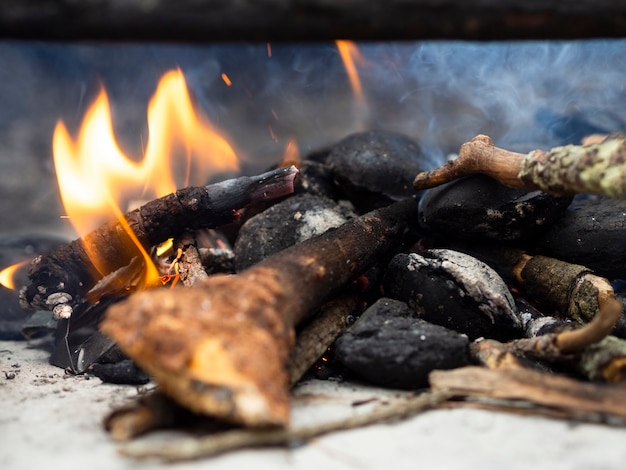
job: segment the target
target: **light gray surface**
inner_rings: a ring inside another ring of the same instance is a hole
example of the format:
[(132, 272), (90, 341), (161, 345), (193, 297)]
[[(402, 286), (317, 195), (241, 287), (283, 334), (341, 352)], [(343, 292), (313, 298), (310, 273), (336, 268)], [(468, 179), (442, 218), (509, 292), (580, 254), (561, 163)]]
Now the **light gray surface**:
[[(135, 387), (102, 384), (99, 379), (65, 375), (63, 370), (47, 365), (47, 353), (22, 342), (0, 342), (0, 468), (5, 470), (40, 469), (56, 470), (91, 469), (188, 469), (209, 468), (213, 470), (237, 468), (274, 469), (397, 469), (430, 468), (533, 469), (622, 469), (626, 460), (626, 429), (587, 424), (576, 424), (555, 420), (465, 409), (429, 411), (398, 422), (330, 434), (313, 440), (304, 446), (292, 449), (279, 448), (238, 451), (198, 461), (170, 464), (153, 461), (136, 461), (119, 455), (115, 444), (103, 429), (102, 422), (108, 412), (138, 393)], [(294, 412), (293, 420), (300, 423), (349, 415), (362, 407), (351, 406), (354, 400), (375, 398), (370, 407), (398, 397), (401, 393), (356, 385), (314, 381), (302, 384), (296, 392), (305, 403)]]

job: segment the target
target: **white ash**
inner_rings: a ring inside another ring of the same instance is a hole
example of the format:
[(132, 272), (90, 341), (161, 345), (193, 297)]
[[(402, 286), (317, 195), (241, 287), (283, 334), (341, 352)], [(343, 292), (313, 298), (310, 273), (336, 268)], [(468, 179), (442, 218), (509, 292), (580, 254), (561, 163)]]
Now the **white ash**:
[(303, 241), (328, 231), (329, 229), (341, 226), (346, 220), (343, 216), (337, 213), (337, 211), (330, 208), (321, 208), (317, 209), (308, 210), (303, 213), (299, 211), (294, 215), (294, 219), (303, 222), (297, 228), (299, 238)]
[(431, 249), (424, 254), (432, 260), (440, 263), (441, 268), (452, 276), (466, 294), (473, 298), (477, 303), (480, 310), (495, 323), (492, 311), (499, 311), (509, 316), (515, 325), (521, 325), (516, 313), (515, 302), (508, 288), (500, 276), (491, 267), (479, 260), (463, 253), (444, 249)]

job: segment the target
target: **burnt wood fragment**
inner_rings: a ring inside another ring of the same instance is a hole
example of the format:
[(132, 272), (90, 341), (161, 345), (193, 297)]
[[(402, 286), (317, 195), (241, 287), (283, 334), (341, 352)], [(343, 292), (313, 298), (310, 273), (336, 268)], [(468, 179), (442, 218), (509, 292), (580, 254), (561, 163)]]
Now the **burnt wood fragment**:
[(335, 347), (335, 356), (342, 364), (362, 378), (379, 385), (392, 388), (414, 389), (428, 387), (428, 374), (435, 369), (451, 369), (469, 364), (469, 341), (467, 337), (447, 328), (429, 323), (419, 318), (415, 312), (406, 303), (388, 298), (381, 298), (364, 312), (349, 330), (338, 338)]
[[(287, 195), (293, 191), (293, 181), (297, 173), (295, 166), (276, 170), (257, 176), (236, 178), (204, 187), (189, 187), (150, 202), (124, 216), (141, 244), (147, 249), (181, 233), (186, 229), (213, 227), (229, 223), (237, 219), (237, 210), (254, 203)], [(22, 302), (27, 307), (54, 310), (62, 306), (66, 314), (82, 301), (87, 292), (104, 276), (126, 265), (139, 254), (137, 248), (119, 222), (113, 221), (104, 225), (83, 237), (36, 258), (32, 262), (29, 273), (30, 284), (23, 288), (20, 294)], [(96, 267), (87, 254), (87, 247), (95, 252), (102, 265)]]
[(127, 359), (115, 363), (95, 364), (93, 366), (93, 372), (95, 376), (99, 378), (105, 383), (136, 385), (142, 385), (146, 384), (150, 381), (150, 377), (131, 360)]

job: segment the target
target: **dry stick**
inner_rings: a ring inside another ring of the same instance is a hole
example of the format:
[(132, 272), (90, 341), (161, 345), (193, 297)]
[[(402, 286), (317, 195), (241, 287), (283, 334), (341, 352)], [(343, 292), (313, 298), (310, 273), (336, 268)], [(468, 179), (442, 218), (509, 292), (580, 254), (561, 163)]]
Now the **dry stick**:
[[(481, 367), (465, 367), (449, 371), (435, 371), (430, 374), (429, 379), (433, 391), (444, 391), (459, 397), (467, 397), (528, 402), (562, 411), (571, 419), (595, 415), (602, 418), (616, 417), (626, 421), (626, 403), (623, 398), (626, 394), (626, 386), (621, 384), (615, 385), (597, 384), (578, 381), (564, 376), (545, 373), (527, 369), (504, 369), (492, 370)], [(534, 412), (533, 408), (529, 407), (527, 412)]]
[(124, 445), (120, 448), (122, 454), (136, 458), (158, 458), (170, 461), (177, 461), (195, 459), (211, 456), (238, 449), (254, 447), (286, 445), (292, 442), (298, 442), (332, 432), (350, 429), (402, 419), (432, 408), (451, 397), (452, 393), (445, 390), (427, 392), (400, 402), (381, 406), (371, 412), (345, 419), (301, 427), (267, 430), (235, 430), (198, 437), (187, 437), (171, 439), (166, 442), (135, 441)]
[(122, 350), (153, 376), (164, 392), (193, 411), (252, 426), (287, 425), (289, 418), (289, 381), (287, 366), (295, 335), (294, 327), (309, 316), (333, 290), (340, 287), (369, 267), (380, 254), (396, 244), (409, 223), (415, 219), (416, 200), (408, 199), (364, 215), (326, 233), (285, 250), (236, 275), (215, 275), (189, 289), (163, 289), (141, 292), (111, 307), (105, 316), (101, 329), (116, 340)]
[[(258, 176), (236, 178), (203, 187), (189, 187), (150, 202), (124, 216), (140, 242), (147, 250), (170, 237), (174, 237), (188, 228), (215, 227), (235, 221), (238, 217), (237, 210), (255, 203), (293, 193), (293, 184), (298, 171), (294, 166), (271, 171)], [(104, 225), (83, 237), (34, 259), (29, 270), (30, 285), (24, 287), (20, 293), (22, 303), (27, 307), (54, 311), (57, 315), (70, 316), (73, 307), (81, 303), (87, 292), (104, 276), (126, 265), (138, 254), (138, 250), (120, 223), (114, 221)], [(87, 255), (88, 250), (94, 253), (102, 264), (97, 268)]]
[(495, 147), (491, 139), (485, 135), (480, 135), (462, 145), (458, 157), (439, 168), (417, 174), (414, 183), (415, 189), (420, 190), (434, 187), (461, 177), (477, 173), (485, 174), (510, 187), (532, 190), (540, 190), (549, 194), (560, 196), (581, 193), (598, 193), (617, 198), (626, 198), (626, 138), (622, 136), (607, 139), (599, 143), (585, 146), (571, 145), (554, 148), (547, 152), (536, 150), (526, 154), (518, 153)]

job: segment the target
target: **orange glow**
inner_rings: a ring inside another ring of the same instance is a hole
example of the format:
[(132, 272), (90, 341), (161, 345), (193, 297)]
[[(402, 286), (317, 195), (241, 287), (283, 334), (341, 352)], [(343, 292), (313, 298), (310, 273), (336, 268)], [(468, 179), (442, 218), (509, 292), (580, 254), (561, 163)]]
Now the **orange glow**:
[(21, 262), (14, 264), (5, 268), (0, 271), (0, 285), (12, 290), (16, 290), (15, 281), (15, 273), (30, 260), (26, 260)]
[(268, 57), (272, 58), (272, 50), (271, 43), (268, 42), (266, 45), (267, 47), (267, 53)]
[(336, 45), (343, 62), (347, 74), (356, 98), (357, 100), (362, 101), (363, 99), (363, 93), (361, 81), (356, 66), (357, 63), (363, 63), (363, 59), (355, 43), (347, 40), (337, 40)]
[[(87, 111), (76, 139), (72, 138), (61, 119), (57, 124), (53, 139), (54, 162), (62, 200), (67, 215), (78, 235), (83, 236), (107, 220), (117, 219), (132, 238), (146, 261), (148, 282), (158, 281), (159, 275), (150, 258), (127, 225), (123, 216), (129, 201), (164, 196), (181, 187), (204, 184), (213, 172), (238, 170), (238, 160), (232, 145), (194, 108), (182, 71), (178, 69), (168, 72), (163, 76), (149, 105), (147, 114), (148, 138), (142, 159), (131, 158), (122, 151), (115, 138), (108, 98), (104, 88)], [(98, 259), (91, 259), (96, 267), (100, 264)]]
[(222, 80), (224, 81), (226, 85), (230, 87), (232, 85), (232, 81), (230, 79), (227, 75), (226, 73), (222, 73), (221, 76)]

